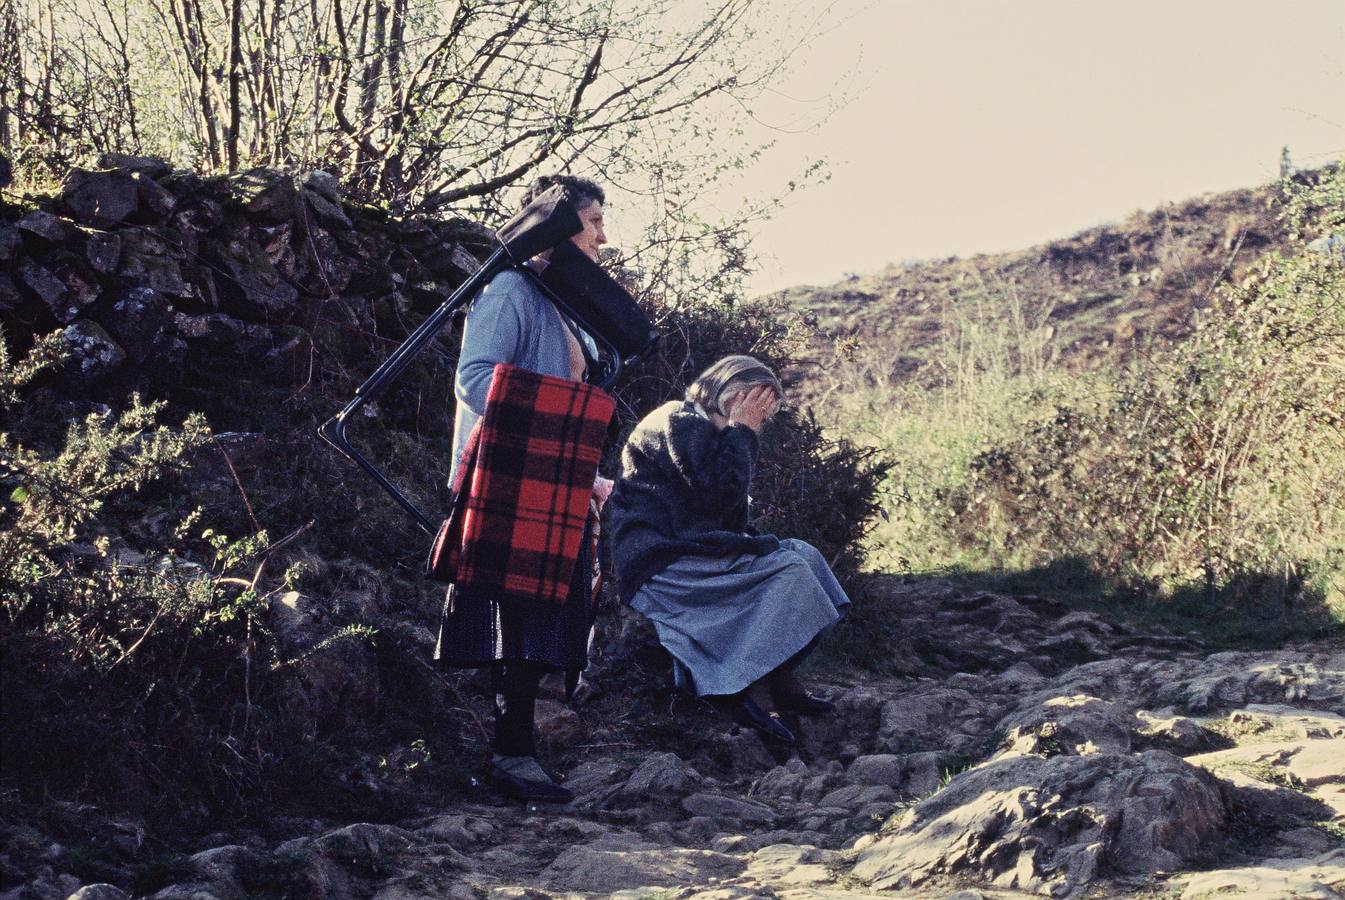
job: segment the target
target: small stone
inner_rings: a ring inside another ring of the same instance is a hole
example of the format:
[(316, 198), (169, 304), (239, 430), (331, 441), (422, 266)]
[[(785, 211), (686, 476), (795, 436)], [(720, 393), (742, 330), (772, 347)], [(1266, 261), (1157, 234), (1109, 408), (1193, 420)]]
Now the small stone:
[(720, 832), (722, 823), (715, 819), (705, 816), (692, 816), (682, 824), (681, 833), (687, 838), (689, 843), (703, 843), (708, 841)]
[(449, 279), (454, 283), (460, 283), (474, 273), (480, 266), (480, 261), (459, 244), (436, 244), (417, 252), (418, 261), (435, 275)]
[(891, 788), (883, 785), (850, 785), (838, 789), (824, 796), (817, 804), (821, 807), (828, 808), (859, 809), (869, 804), (881, 802), (889, 802), (896, 799), (896, 794)]
[(327, 171), (318, 169), (309, 172), (302, 178), (302, 184), (304, 188), (321, 196), (333, 203), (341, 203), (343, 199), (343, 191), (339, 179)]
[(451, 814), (438, 817), (428, 825), (418, 829), (416, 833), (436, 843), (445, 844), (459, 851), (465, 851), (491, 840), (497, 835), (498, 830), (494, 823), (479, 817), (460, 814)]
[(7, 223), (0, 222), (0, 263), (8, 263), (17, 258), (22, 249), (22, 237), (17, 228)]
[(778, 766), (765, 774), (755, 783), (750, 791), (751, 795), (776, 799), (797, 800), (806, 782), (805, 775), (791, 770), (786, 766)]
[(133, 178), (137, 188), (141, 215), (136, 219), (151, 222), (163, 222), (175, 211), (177, 199), (169, 190), (161, 185), (152, 177), (143, 173), (136, 173)]
[(278, 271), (287, 276), (293, 276), (296, 256), (294, 244), (296, 231), (294, 222), (287, 221), (276, 225), (253, 227), (252, 233), (269, 261)]
[(97, 157), (96, 165), (97, 169), (115, 169), (140, 174), (149, 178), (158, 178), (168, 174), (172, 170), (168, 163), (158, 158), (111, 152), (104, 152)]
[(120, 258), (122, 244), (120, 236), (116, 232), (104, 231), (94, 231), (87, 234), (84, 244), (84, 257), (92, 268), (99, 273), (110, 274), (117, 270)]
[(79, 313), (79, 306), (70, 300), (68, 288), (57, 276), (40, 264), (30, 258), (24, 258), (14, 272), (15, 282), (22, 292), (40, 301), (57, 321), (63, 323), (71, 322)]
[(168, 257), (144, 255), (135, 256), (127, 252), (118, 273), (126, 282), (149, 288), (174, 297), (187, 297), (192, 295), (192, 289), (183, 276), (181, 269), (177, 261)]
[(238, 201), (243, 204), (249, 219), (257, 224), (272, 225), (294, 220), (299, 214), (299, 192), (292, 177), (270, 169), (253, 169), (231, 177), (228, 181), (229, 190)]
[(762, 737), (755, 731), (738, 727), (733, 731), (718, 737), (722, 751), (727, 758), (732, 760), (736, 771), (741, 774), (754, 776), (773, 767), (776, 761), (765, 744)]
[(763, 803), (727, 795), (703, 792), (692, 794), (682, 800), (682, 806), (689, 814), (707, 816), (723, 821), (761, 823), (769, 824), (776, 820), (777, 814), (775, 810)]
[(377, 865), (392, 854), (408, 849), (417, 843), (414, 835), (396, 826), (380, 824), (356, 823), (325, 834), (315, 839), (312, 845), (321, 852), (334, 858), (368, 866)]
[(1131, 734), (1142, 724), (1134, 712), (1118, 704), (1083, 694), (1051, 697), (1041, 702), (1034, 702), (1002, 719), (998, 729), (1007, 735), (1006, 742), (1015, 752), (1047, 755), (1066, 754), (1084, 755), (1101, 751), (1112, 753), (1128, 753), (1131, 748)]
[(315, 226), (310, 228), (306, 237), (301, 243), (294, 265), (294, 278), (297, 285), (310, 296), (327, 297), (344, 292), (354, 276), (356, 261), (340, 249), (339, 244), (327, 230)]
[(46, 264), (49, 269), (67, 288), (66, 300), (81, 311), (93, 304), (101, 295), (101, 286), (95, 273), (90, 269), (81, 256), (63, 249), (51, 255)]
[(207, 197), (195, 196), (180, 197), (172, 221), (184, 231), (192, 231), (202, 233), (209, 232), (222, 224), (224, 217), (223, 209), (218, 202)]
[(213, 272), (221, 303), (225, 311), (247, 320), (280, 323), (286, 321), (294, 311), (298, 293), (294, 286), (283, 280), (280, 273), (260, 245), (247, 236), (230, 241)]
[(587, 732), (581, 719), (575, 711), (555, 701), (549, 700), (538, 700), (535, 705), (535, 723), (538, 736), (554, 751), (574, 746), (585, 738)]
[(330, 225), (334, 225), (347, 229), (352, 228), (353, 224), (338, 201), (333, 200), (321, 193), (308, 190), (304, 191), (304, 199), (308, 207), (317, 218)]
[(587, 803), (607, 797), (614, 793), (625, 780), (628, 768), (615, 760), (607, 759), (597, 759), (583, 762), (568, 774), (564, 785), (575, 794), (578, 803)]
[(654, 753), (635, 770), (621, 791), (621, 795), (632, 798), (654, 797), (676, 797), (699, 785), (703, 780), (702, 775), (674, 753)]
[(77, 226), (67, 220), (42, 210), (35, 210), (26, 214), (15, 223), (16, 229), (50, 243), (62, 243), (73, 238), (78, 232)]
[(73, 218), (82, 223), (100, 228), (105, 228), (125, 221), (137, 212), (139, 201), (139, 189), (131, 174), (115, 170), (88, 170), (76, 168), (71, 170), (65, 179), (60, 200), (61, 206), (70, 212)]
[(1092, 881), (1104, 857), (1120, 873), (1138, 875), (1175, 870), (1207, 853), (1210, 842), (1221, 835), (1233, 812), (1224, 789), (1214, 777), (1164, 751), (1150, 751), (1137, 755), (1105, 754), (1086, 756), (1003, 756), (959, 775), (948, 786), (905, 813), (897, 827), (860, 851), (853, 875), (879, 889), (910, 888), (951, 870), (1004, 887), (1033, 892), (1068, 893)]
[(224, 348), (246, 337), (245, 323), (223, 313), (215, 313), (199, 315), (190, 315), (178, 312), (174, 317), (174, 325), (179, 334), (190, 340), (201, 340), (215, 347)]
[(130, 895), (113, 885), (104, 883), (98, 883), (81, 887), (69, 896), (68, 900), (130, 900)]
[(851, 764), (846, 773), (848, 779), (859, 784), (882, 785), (898, 784), (903, 780), (907, 764), (907, 756), (903, 754), (876, 754), (857, 757)]
[(126, 353), (112, 338), (102, 326), (90, 320), (80, 320), (66, 327), (62, 333), (62, 339), (70, 349), (70, 356), (63, 371), (73, 381), (82, 385), (90, 385), (104, 378), (120, 367), (126, 359)]
[(161, 178), (161, 183), (180, 199), (208, 191), (219, 193), (224, 179), (219, 177), (207, 179), (189, 170), (180, 170), (170, 172)]
[(1180, 716), (1164, 719), (1158, 719), (1142, 711), (1137, 714), (1145, 723), (1141, 732), (1151, 738), (1156, 739), (1163, 744), (1176, 749), (1190, 751), (1202, 748), (1210, 743), (1212, 735), (1193, 719)]
[(18, 288), (10, 274), (6, 272), (0, 272), (0, 311), (11, 311), (18, 308), (23, 298)]
[(843, 782), (835, 773), (822, 773), (807, 780), (800, 792), (798, 799), (807, 803), (816, 804), (821, 798)]
[(406, 285), (405, 294), (411, 302), (411, 309), (424, 312), (432, 311), (442, 304), (453, 292), (450, 286), (442, 282), (429, 280), (412, 282)]
[(260, 864), (262, 857), (255, 851), (245, 846), (233, 844), (221, 846), (198, 852), (191, 857), (191, 863), (197, 876), (208, 881), (235, 884), (246, 877), (247, 873)]
[(172, 332), (174, 320), (172, 304), (167, 298), (151, 288), (143, 287), (121, 292), (112, 303), (98, 315), (100, 321), (137, 364), (155, 360), (168, 364), (180, 363), (185, 352), (185, 346)]

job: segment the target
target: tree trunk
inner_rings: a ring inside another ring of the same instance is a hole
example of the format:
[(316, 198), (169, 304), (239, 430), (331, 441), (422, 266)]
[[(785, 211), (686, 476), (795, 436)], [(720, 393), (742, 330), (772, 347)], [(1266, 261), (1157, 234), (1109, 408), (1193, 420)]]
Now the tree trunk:
[(230, 172), (238, 171), (239, 155), (238, 150), (241, 114), (242, 51), (241, 43), (242, 0), (230, 0), (230, 33), (228, 87), (229, 122), (226, 137), (227, 164)]
[[(387, 28), (388, 8), (386, 0), (376, 0), (373, 22), (372, 49), (366, 41), (368, 22), (368, 4), (365, 4), (359, 56), (367, 60), (362, 73), (358, 124), (361, 134), (368, 136), (372, 133), (374, 116), (383, 72), (384, 58), (387, 51)], [(365, 146), (361, 145), (357, 150), (352, 168), (356, 182), (367, 188), (372, 181), (368, 171), (373, 162)]]
[[(391, 95), (396, 101), (389, 128), (395, 133), (401, 131), (405, 124), (402, 118), (400, 97), (403, 84), (401, 66), (407, 4), (407, 0), (394, 0), (390, 41), (388, 51), (388, 78)], [(397, 196), (403, 194), (405, 187), (401, 152), (388, 157), (385, 164), (382, 179), (384, 184)]]
[(13, 52), (6, 54), (0, 61), (0, 146), (7, 150), (15, 145), (22, 132), (24, 81), (22, 46), (19, 40), (18, 13), (15, 7), (17, 0), (3, 0), (0, 4), (0, 46), (13, 48)]

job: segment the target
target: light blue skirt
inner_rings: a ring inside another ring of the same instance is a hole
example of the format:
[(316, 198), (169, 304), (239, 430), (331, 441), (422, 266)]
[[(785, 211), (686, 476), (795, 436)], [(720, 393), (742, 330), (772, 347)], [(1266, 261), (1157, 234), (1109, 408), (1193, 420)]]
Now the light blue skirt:
[(644, 584), (630, 601), (631, 607), (650, 619), (662, 644), (688, 673), (698, 696), (735, 694), (783, 664), (839, 620), (850, 601), (819, 551), (802, 540), (784, 539), (777, 550), (765, 555), (687, 556), (678, 559)]

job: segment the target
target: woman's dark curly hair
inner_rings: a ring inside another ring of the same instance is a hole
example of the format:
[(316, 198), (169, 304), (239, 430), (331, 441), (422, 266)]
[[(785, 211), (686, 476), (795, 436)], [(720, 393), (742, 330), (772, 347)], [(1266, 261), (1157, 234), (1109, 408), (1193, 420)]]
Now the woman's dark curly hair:
[(536, 179), (524, 194), (519, 208), (524, 208), (547, 190), (556, 185), (563, 185), (567, 199), (575, 208), (582, 208), (592, 201), (605, 206), (605, 193), (602, 187), (591, 179), (564, 174), (545, 175)]

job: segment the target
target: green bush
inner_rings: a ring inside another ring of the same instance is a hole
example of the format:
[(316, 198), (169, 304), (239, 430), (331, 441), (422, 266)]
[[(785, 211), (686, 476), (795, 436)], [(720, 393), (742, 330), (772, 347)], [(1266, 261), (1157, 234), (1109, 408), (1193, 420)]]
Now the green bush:
[(1211, 620), (1238, 621), (1249, 636), (1296, 605), (1307, 610), (1307, 629), (1345, 619), (1345, 311), (1345, 262), (1338, 253), (1307, 250), (1308, 240), (1337, 231), (1345, 220), (1345, 166), (1285, 184), (1284, 214), (1297, 254), (1266, 256), (1240, 284), (1225, 287), (1210, 308), (1197, 313), (1193, 335), (1174, 346), (1152, 351), (1124, 371), (1083, 376), (1017, 367), (1004, 378), (975, 359), (943, 386), (929, 391), (893, 388), (867, 401), (865, 420), (898, 460), (890, 489), (896, 523), (881, 530), (893, 554), (912, 567), (1078, 573), (1081, 562), (1103, 587), (1176, 605), (1203, 602)]
[[(1341, 440), (1345, 414), (1345, 265), (1328, 254), (1306, 252), (1287, 259), (1274, 254), (1203, 317), (1191, 339), (1117, 379), (1108, 392), (1058, 408), (1053, 416), (1030, 425), (1020, 436), (977, 455), (968, 483), (951, 504), (958, 528), (973, 532), (992, 514), (1011, 523), (1004, 540), (1033, 547), (1046, 561), (1068, 555), (1087, 555), (1102, 574), (1151, 591), (1169, 592), (1193, 585), (1234, 593), (1277, 591), (1289, 598), (1303, 589), (1339, 596), (1345, 538), (1345, 451)], [(1323, 185), (1328, 188), (1341, 179), (1338, 169)]]
[[(8, 430), (0, 435), (0, 681), (2, 691), (4, 779), (29, 798), (49, 795), (116, 801), (127, 807), (187, 820), (219, 806), (245, 807), (259, 785), (261, 717), (250, 706), (265, 676), (268, 649), (255, 586), (238, 575), (252, 575), (266, 543), (264, 534), (237, 542), (199, 531), (195, 516), (163, 491), (210, 434), (198, 415), (172, 427), (156, 424), (163, 405), (132, 398), (124, 412), (97, 412), (72, 420), (63, 436), (47, 444), (39, 436), (53, 431), (50, 406), (18, 402), (21, 392), (58, 360), (57, 342), (47, 338), (22, 361), (11, 363), (0, 344), (0, 406)], [(128, 521), (143, 521), (148, 512), (160, 521), (161, 540), (151, 553), (140, 553), (122, 539)], [(215, 562), (209, 569), (186, 560), (186, 550)], [(19, 444), (17, 434), (36, 436), (37, 443)]]

